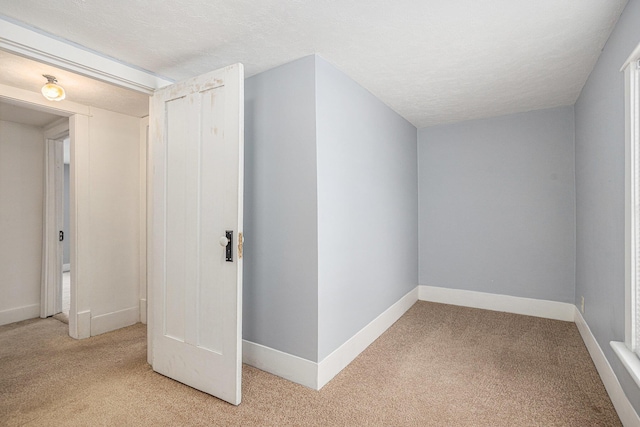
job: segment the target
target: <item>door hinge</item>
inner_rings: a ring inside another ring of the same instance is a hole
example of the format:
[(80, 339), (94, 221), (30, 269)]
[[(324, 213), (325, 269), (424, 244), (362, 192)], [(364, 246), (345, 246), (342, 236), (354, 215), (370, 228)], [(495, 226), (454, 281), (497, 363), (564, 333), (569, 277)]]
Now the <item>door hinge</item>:
[(59, 241), (63, 241), (64, 239), (64, 233), (63, 231), (59, 231)]

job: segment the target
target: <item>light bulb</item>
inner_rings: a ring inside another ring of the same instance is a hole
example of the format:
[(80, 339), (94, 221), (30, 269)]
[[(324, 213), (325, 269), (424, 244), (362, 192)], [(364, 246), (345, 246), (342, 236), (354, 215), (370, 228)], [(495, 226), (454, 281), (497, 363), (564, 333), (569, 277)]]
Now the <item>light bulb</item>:
[(54, 101), (60, 101), (64, 99), (66, 95), (64, 89), (60, 86), (56, 84), (58, 82), (54, 76), (47, 75), (43, 75), (43, 77), (47, 78), (48, 82), (42, 87), (41, 91), (44, 97), (49, 100)]

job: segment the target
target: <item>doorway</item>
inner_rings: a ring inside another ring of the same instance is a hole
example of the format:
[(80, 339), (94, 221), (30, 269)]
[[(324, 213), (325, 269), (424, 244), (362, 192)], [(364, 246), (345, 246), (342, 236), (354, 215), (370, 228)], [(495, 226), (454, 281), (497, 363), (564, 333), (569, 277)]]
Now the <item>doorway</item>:
[[(48, 288), (51, 287), (51, 293), (55, 294), (52, 306), (41, 314), (41, 317), (47, 317), (53, 313), (53, 317), (68, 325), (71, 302), (71, 253), (70, 190), (70, 171), (71, 167), (70, 144), (70, 137), (67, 129), (65, 134), (56, 139), (48, 139), (44, 142), (49, 146), (46, 152), (50, 157), (47, 161), (46, 166), (53, 165), (53, 171), (46, 167), (45, 190), (53, 194), (45, 193), (45, 202), (50, 201), (50, 204), (46, 205), (44, 211), (45, 218), (52, 217), (53, 222), (45, 220), (45, 228), (43, 233), (44, 251), (49, 252), (42, 258), (51, 260), (50, 265), (43, 265), (43, 294), (50, 294)], [(57, 236), (57, 240), (48, 238), (52, 235)], [(51, 224), (55, 224), (52, 231)], [(43, 302), (47, 301), (45, 296)], [(53, 185), (48, 181), (53, 181)]]
[[(69, 303), (65, 311), (63, 305), (65, 292), (64, 269), (64, 248), (66, 242), (68, 246), (70, 234), (68, 228), (65, 234), (65, 212), (69, 212), (69, 207), (65, 208), (65, 188), (64, 181), (65, 169), (69, 169), (69, 162), (65, 162), (65, 140), (69, 142), (69, 119), (63, 118), (44, 130), (44, 198), (43, 203), (42, 260), (41, 309), (40, 317), (56, 316), (61, 321), (69, 323)], [(67, 301), (71, 300), (71, 280), (68, 276), (66, 291)], [(61, 314), (64, 310), (67, 314)], [(70, 222), (66, 222), (69, 227)]]
[[(55, 200), (55, 212), (45, 212), (45, 215), (56, 215), (55, 223), (58, 228), (58, 243), (54, 246), (48, 249), (53, 252), (50, 256), (56, 261), (55, 270), (55, 277), (49, 276), (45, 279), (49, 281), (42, 286), (52, 286), (55, 291), (54, 313), (53, 317), (67, 324), (69, 323), (69, 317), (71, 301), (71, 267), (70, 244), (71, 239), (70, 228), (70, 139), (68, 132), (64, 138), (51, 141), (47, 139), (46, 144), (52, 144), (54, 149), (53, 158), (56, 168), (55, 173), (46, 177), (55, 181), (55, 188), (52, 196)], [(53, 230), (46, 230), (43, 234), (43, 242), (46, 237)], [(62, 149), (62, 155), (54, 151)], [(51, 186), (44, 186), (50, 190)], [(45, 195), (45, 200), (50, 196)], [(63, 161), (60, 163), (60, 156)]]
[(70, 239), (70, 138), (68, 135), (63, 141), (63, 231), (63, 253), (62, 284), (62, 312), (68, 319), (70, 307), (71, 279), (71, 275)]
[[(16, 315), (0, 323), (10, 323), (31, 318), (51, 316), (66, 309), (67, 295), (69, 307), (69, 334), (75, 338), (84, 338), (146, 320), (146, 127), (149, 104), (149, 96), (81, 76), (21, 57), (16, 57), (0, 50), (0, 62), (6, 65), (0, 78), (0, 102), (20, 103), (22, 107), (64, 118), (65, 128), (59, 133), (53, 132), (41, 137), (40, 147), (47, 147), (43, 140), (70, 137), (68, 162), (61, 161), (61, 177), (69, 176), (69, 218), (60, 225), (51, 219), (48, 231), (44, 232), (43, 198), (45, 181), (42, 170), (45, 155), (41, 152), (38, 176), (30, 174), (27, 179), (39, 183), (39, 205), (28, 212), (38, 212), (39, 218), (37, 225), (30, 224), (35, 232), (39, 246), (29, 256), (33, 265), (24, 269), (6, 262), (6, 268), (0, 268), (0, 285), (7, 282), (6, 278), (15, 270), (33, 272), (32, 291), (27, 302), (9, 301), (10, 292), (1, 292), (0, 316), (5, 304)], [(54, 74), (67, 91), (67, 99), (60, 102), (46, 101), (40, 92), (42, 74)], [(60, 230), (63, 234), (61, 260), (51, 250), (43, 250), (43, 237), (52, 249), (60, 244)], [(52, 286), (43, 286), (45, 274), (41, 270), (53, 276)], [(0, 244), (0, 252), (11, 251), (9, 242)], [(12, 226), (16, 221), (12, 219), (0, 222)], [(66, 198), (52, 196), (53, 201)], [(47, 192), (55, 195), (54, 188)]]
[(0, 290), (3, 296), (0, 302), (0, 325), (41, 315), (41, 258), (43, 254), (42, 239), (44, 211), (43, 213), (45, 133), (59, 122), (68, 122), (67, 118), (60, 115), (31, 108), (26, 104), (0, 98), (0, 169), (2, 173), (0, 188), (0, 199), (3, 203), (0, 225), (0, 230), (4, 237), (0, 250), (2, 256)]
[[(138, 295), (146, 265), (141, 265), (145, 261), (146, 223), (141, 214), (144, 209), (142, 177), (146, 175), (146, 156), (141, 156), (141, 115), (128, 115), (111, 110), (65, 100), (63, 105), (71, 108), (70, 132), (71, 136), (71, 292), (69, 330), (71, 337), (82, 338), (99, 334), (135, 323), (141, 319), (143, 300)], [(220, 362), (216, 372), (209, 372), (207, 383), (221, 373), (225, 374), (223, 394), (228, 395), (227, 400), (238, 405), (240, 401), (241, 345), (241, 267), (240, 258), (242, 251), (242, 155), (240, 142), (243, 136), (243, 65), (238, 64), (202, 76), (204, 84), (194, 83), (199, 103), (195, 107), (172, 99), (163, 100), (172, 106), (172, 133), (177, 137), (184, 124), (179, 117), (184, 111), (189, 125), (200, 123), (209, 138), (230, 143), (204, 144), (202, 149), (215, 167), (200, 169), (197, 161), (187, 163), (191, 166), (183, 171), (187, 180), (170, 181), (171, 197), (178, 190), (182, 181), (190, 183), (195, 171), (206, 175), (202, 181), (208, 183), (213, 170), (225, 179), (212, 180), (216, 184), (206, 188), (202, 204), (191, 196), (199, 192), (188, 186), (186, 193), (195, 202), (196, 210), (189, 208), (185, 215), (189, 221), (206, 204), (206, 212), (229, 214), (229, 218), (218, 215), (220, 223), (213, 224), (208, 215), (205, 224), (217, 234), (220, 229), (226, 243), (211, 247), (211, 239), (202, 239), (208, 252), (226, 255), (217, 257), (221, 267), (226, 269), (223, 296), (234, 304), (225, 304), (224, 318), (209, 302), (217, 303), (215, 298), (207, 298), (199, 320), (214, 324), (212, 328), (200, 328), (198, 348)], [(152, 257), (154, 279), (162, 269), (162, 250), (151, 242), (156, 256)], [(207, 269), (211, 265), (199, 259), (197, 265), (187, 264), (189, 277), (201, 267)], [(114, 98), (115, 89), (111, 87), (102, 95), (91, 102), (104, 102)], [(169, 210), (171, 219), (185, 208), (179, 203), (172, 203)], [(179, 216), (177, 221), (172, 221), (171, 236), (180, 236), (178, 229), (183, 216)], [(189, 328), (189, 339), (182, 353), (193, 353), (190, 348), (193, 331), (199, 328)], [(40, 97), (32, 89), (24, 96), (42, 105)], [(225, 196), (225, 203), (218, 205), (212, 202), (218, 193)], [(179, 265), (181, 253), (172, 255), (172, 266)], [(150, 87), (154, 89), (164, 82), (154, 77)], [(157, 371), (156, 357), (164, 354), (155, 350), (152, 364)], [(0, 86), (0, 96), (15, 93)], [(233, 178), (229, 192), (221, 184)], [(197, 283), (190, 290), (209, 290)], [(161, 334), (161, 328), (154, 327), (149, 335)], [(170, 166), (181, 169), (179, 157)], [(207, 120), (195, 120), (193, 112), (203, 116)], [(192, 161), (193, 151), (182, 152)], [(214, 149), (230, 155), (228, 161)], [(184, 149), (179, 143), (172, 143), (170, 147)], [(145, 108), (148, 112), (149, 98), (145, 96)], [(52, 267), (57, 267), (59, 261), (51, 259)], [(58, 278), (56, 268), (51, 268), (51, 274)], [(226, 365), (234, 367), (233, 372), (226, 372)], [(165, 315), (176, 317), (170, 308)], [(202, 362), (187, 374), (198, 371)], [(47, 242), (56, 235), (47, 233)], [(176, 84), (173, 90), (187, 87)], [(28, 65), (28, 74), (33, 72), (32, 65)], [(67, 74), (69, 81), (78, 79)], [(158, 298), (154, 306), (162, 306)], [(163, 316), (154, 316), (159, 323)], [(200, 112), (199, 106), (209, 108)], [(202, 333), (208, 329), (215, 334)], [(46, 296), (52, 294), (48, 286)], [(153, 154), (161, 152), (154, 147)], [(233, 305), (234, 311), (225, 309)], [(180, 307), (179, 300), (173, 306)], [(59, 76), (62, 70), (54, 72)]]

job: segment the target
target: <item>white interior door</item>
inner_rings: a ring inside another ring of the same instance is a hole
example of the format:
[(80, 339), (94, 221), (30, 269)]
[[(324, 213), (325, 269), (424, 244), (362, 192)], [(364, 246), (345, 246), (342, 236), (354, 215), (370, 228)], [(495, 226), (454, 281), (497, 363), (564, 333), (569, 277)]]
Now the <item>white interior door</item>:
[(62, 233), (63, 225), (63, 141), (59, 139), (45, 139), (45, 187), (43, 237), (43, 251), (41, 295), (41, 317), (45, 318), (62, 312), (62, 284), (63, 250)]
[[(236, 405), (241, 401), (242, 234), (244, 115), (244, 76), (242, 64), (237, 64), (159, 90), (152, 96), (150, 114), (150, 139), (153, 155), (153, 273), (150, 293), (152, 312), (149, 320), (152, 367), (155, 371)], [(228, 248), (225, 241), (227, 230), (232, 233), (230, 246), (231, 260), (227, 257)]]

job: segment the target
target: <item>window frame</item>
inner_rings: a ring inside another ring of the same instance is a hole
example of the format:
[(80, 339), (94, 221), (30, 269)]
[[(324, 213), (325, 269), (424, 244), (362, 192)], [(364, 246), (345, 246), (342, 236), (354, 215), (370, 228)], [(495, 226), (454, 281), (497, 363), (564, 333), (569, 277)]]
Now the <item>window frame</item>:
[(624, 63), (620, 71), (624, 72), (625, 88), (625, 342), (610, 342), (611, 346), (629, 372), (634, 381), (640, 386), (640, 268), (636, 267), (640, 264), (640, 43)]
[(640, 99), (639, 77), (640, 53), (640, 44), (621, 68), (625, 75), (625, 195), (625, 306), (625, 343), (629, 349), (638, 354), (640, 353), (640, 338), (638, 334), (640, 327), (637, 323), (639, 306), (637, 296), (640, 284), (640, 276), (636, 267), (640, 261), (640, 222), (638, 206), (640, 205), (640, 155), (640, 121), (639, 117)]

